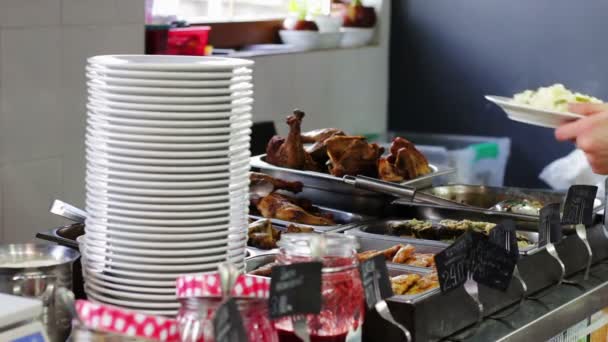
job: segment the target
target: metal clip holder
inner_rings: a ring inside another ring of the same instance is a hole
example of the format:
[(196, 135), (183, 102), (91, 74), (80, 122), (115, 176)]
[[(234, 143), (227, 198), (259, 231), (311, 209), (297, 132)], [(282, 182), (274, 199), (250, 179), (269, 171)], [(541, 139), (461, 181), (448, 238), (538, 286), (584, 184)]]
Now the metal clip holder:
[[(493, 315), (488, 317), (491, 319), (499, 320), (509, 316), (519, 310), (526, 298), (526, 293), (528, 288), (527, 285), (521, 276), (519, 272), (517, 264), (516, 264), (513, 272), (513, 276), (519, 283), (521, 291), (521, 295), (519, 300), (517, 304), (513, 308), (502, 313)], [(513, 232), (508, 230), (505, 235), (504, 247), (508, 252), (512, 251), (511, 241), (512, 239), (511, 235)]]

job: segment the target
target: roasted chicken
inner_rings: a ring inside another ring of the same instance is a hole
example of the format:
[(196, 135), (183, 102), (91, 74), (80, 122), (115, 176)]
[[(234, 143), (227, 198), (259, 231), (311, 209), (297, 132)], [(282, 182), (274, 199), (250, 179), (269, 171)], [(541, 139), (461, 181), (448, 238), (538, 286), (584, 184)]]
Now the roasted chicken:
[(293, 115), (288, 116), (286, 121), (289, 126), (289, 133), (286, 139), (276, 135), (268, 142), (266, 153), (266, 161), (271, 164), (278, 166), (301, 170), (317, 171), (321, 171), (320, 167), (313, 159), (309, 153), (304, 150), (301, 134), (301, 127), (302, 119), (305, 115), (303, 111), (295, 110)]
[(297, 200), (281, 194), (275, 193), (271, 193), (258, 201), (256, 207), (263, 217), (268, 218), (274, 218), (297, 223), (323, 226), (328, 225), (334, 225), (335, 223), (331, 218), (312, 214), (307, 211), (299, 205)]
[(269, 189), (268, 193), (273, 192), (277, 190), (285, 190), (294, 193), (298, 193), (302, 191), (303, 186), (302, 182), (296, 181), (292, 182), (279, 179), (270, 176), (262, 173), (252, 172), (250, 174), (250, 186), (251, 188), (259, 186), (268, 187)]
[(332, 175), (340, 177), (346, 175), (350, 175), (354, 176), (361, 175), (376, 177), (378, 173), (377, 166), (377, 161), (383, 153), (383, 148), (374, 143), (372, 144), (368, 143), (365, 137), (361, 136), (333, 136), (325, 141), (327, 152), (329, 159), (329, 171)]
[(393, 141), (390, 148), (390, 155), (387, 157), (382, 157), (378, 159), (377, 165), (379, 178), (386, 181), (397, 182), (411, 179), (425, 175), (432, 171), (426, 158), (411, 142), (401, 137), (397, 137)]
[(260, 220), (250, 224), (248, 228), (248, 238), (247, 242), (249, 246), (258, 248), (263, 249), (270, 249), (277, 248), (277, 241), (280, 239), (281, 233), (279, 230), (274, 228), (270, 220)]
[(399, 244), (383, 250), (371, 250), (362, 252), (357, 254), (358, 260), (361, 261), (367, 260), (379, 255), (383, 255), (386, 260), (395, 263), (421, 267), (433, 267), (435, 264), (434, 259), (434, 255), (429, 253), (416, 253), (415, 246), (408, 244), (407, 245)]
[(302, 139), (303, 143), (308, 143), (313, 145), (306, 147), (306, 150), (319, 165), (325, 165), (329, 158), (327, 154), (327, 150), (325, 142), (328, 139), (334, 136), (343, 136), (346, 134), (344, 132), (338, 129), (334, 128), (324, 128), (302, 133)]

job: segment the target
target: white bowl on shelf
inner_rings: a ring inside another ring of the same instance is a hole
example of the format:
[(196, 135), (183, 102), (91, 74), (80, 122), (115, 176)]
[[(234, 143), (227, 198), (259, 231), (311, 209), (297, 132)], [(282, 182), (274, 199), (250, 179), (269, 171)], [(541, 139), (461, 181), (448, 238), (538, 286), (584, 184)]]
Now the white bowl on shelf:
[(316, 24), (319, 29), (319, 32), (324, 33), (335, 32), (339, 32), (340, 28), (343, 23), (343, 18), (337, 16), (323, 15), (315, 15), (312, 19)]
[(371, 43), (374, 37), (375, 32), (375, 28), (366, 28), (346, 27), (342, 27), (340, 30), (343, 34), (340, 46), (345, 48), (365, 46)]
[(343, 39), (343, 34), (340, 32), (323, 32), (319, 34), (319, 48), (322, 49), (334, 49), (340, 47), (342, 39)]
[(279, 34), (283, 43), (298, 48), (306, 50), (311, 50), (319, 48), (320, 42), (320, 33), (316, 31), (309, 31), (287, 30), (280, 30)]

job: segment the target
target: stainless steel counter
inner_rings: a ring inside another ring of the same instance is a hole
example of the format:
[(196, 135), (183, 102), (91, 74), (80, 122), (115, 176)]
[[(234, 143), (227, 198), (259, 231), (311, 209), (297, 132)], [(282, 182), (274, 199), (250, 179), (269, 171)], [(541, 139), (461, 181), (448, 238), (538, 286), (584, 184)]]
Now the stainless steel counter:
[(526, 300), (518, 311), (500, 320), (489, 319), (483, 322), (473, 336), (467, 337), (471, 331), (466, 331), (445, 340), (474, 342), (501, 341), (545, 341), (587, 318), (593, 314), (608, 306), (608, 263), (595, 265), (592, 269), (591, 276), (586, 282), (581, 274), (572, 278), (579, 285), (562, 285), (539, 300)]

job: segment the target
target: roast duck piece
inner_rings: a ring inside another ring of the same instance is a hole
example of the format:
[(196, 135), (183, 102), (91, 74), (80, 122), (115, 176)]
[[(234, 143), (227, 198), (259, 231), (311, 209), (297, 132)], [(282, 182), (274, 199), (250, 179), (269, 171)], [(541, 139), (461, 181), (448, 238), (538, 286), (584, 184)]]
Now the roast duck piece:
[(256, 207), (263, 217), (270, 218), (274, 218), (286, 221), (294, 222), (303, 224), (324, 226), (331, 225), (336, 225), (332, 218), (321, 215), (316, 215), (310, 212), (316, 209), (306, 200), (301, 200), (277, 193), (272, 193), (260, 199), (256, 204)]
[(386, 181), (395, 182), (399, 182), (422, 176), (432, 172), (427, 159), (410, 141), (400, 137), (396, 137), (393, 141), (390, 148), (390, 155), (386, 157), (382, 157), (378, 159), (378, 170), (379, 178)]
[(298, 193), (302, 191), (303, 185), (300, 181), (287, 181), (275, 178), (265, 174), (254, 172), (250, 172), (250, 187), (264, 186), (268, 186), (269, 190), (268, 193), (273, 192), (277, 190), (284, 190), (288, 191), (292, 193)]
[(415, 253), (415, 247), (409, 244), (405, 245), (399, 244), (383, 250), (373, 250), (362, 252), (357, 255), (360, 262), (374, 257), (378, 255), (383, 255), (386, 260), (395, 263), (421, 267), (431, 267), (435, 266), (434, 255), (430, 253)]
[[(379, 178), (386, 181), (399, 182), (415, 178), (431, 172), (427, 159), (412, 143), (402, 137), (395, 138), (391, 144), (390, 155), (382, 157), (384, 149), (375, 143), (369, 143), (364, 136), (351, 136), (336, 128), (325, 128), (302, 133), (300, 128), (305, 113), (297, 109), (286, 120), (290, 130), (287, 139), (276, 135), (267, 144), (266, 162), (277, 166), (301, 170), (326, 172), (338, 177), (347, 175), (354, 176), (360, 175)], [(310, 144), (305, 149), (304, 144)]]
[(289, 127), (289, 132), (287, 138), (275, 136), (269, 141), (266, 151), (266, 160), (270, 163), (279, 166), (302, 170), (321, 171), (321, 167), (314, 161), (312, 157), (304, 148), (301, 133), (301, 127), (302, 119), (305, 115), (303, 111), (295, 110), (292, 115), (288, 116), (286, 121)]

